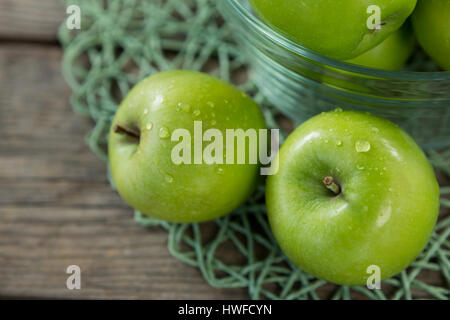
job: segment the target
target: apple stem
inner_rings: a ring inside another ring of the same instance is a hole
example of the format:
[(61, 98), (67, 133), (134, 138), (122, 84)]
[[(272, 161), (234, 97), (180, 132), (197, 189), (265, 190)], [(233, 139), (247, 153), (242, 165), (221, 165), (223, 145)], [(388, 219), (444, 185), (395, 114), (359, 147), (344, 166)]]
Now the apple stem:
[(330, 190), (337, 195), (340, 194), (341, 190), (340, 186), (335, 182), (334, 178), (330, 176), (326, 176), (323, 180), (324, 185)]
[(115, 125), (113, 129), (114, 132), (120, 134), (124, 134), (129, 136), (133, 138), (140, 139), (140, 134), (130, 129), (123, 127), (119, 125)]

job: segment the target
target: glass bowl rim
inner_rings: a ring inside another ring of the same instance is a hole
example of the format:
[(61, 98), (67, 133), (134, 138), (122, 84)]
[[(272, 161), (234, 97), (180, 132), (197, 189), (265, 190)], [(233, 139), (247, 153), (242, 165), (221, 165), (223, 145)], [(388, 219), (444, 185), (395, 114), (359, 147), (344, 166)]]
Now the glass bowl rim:
[(238, 0), (223, 0), (228, 2), (237, 13), (248, 23), (249, 27), (263, 34), (271, 40), (279, 45), (284, 49), (296, 55), (300, 55), (318, 63), (345, 71), (349, 72), (394, 80), (427, 81), (433, 81), (446, 80), (450, 81), (450, 71), (426, 72), (402, 71), (389, 71), (361, 66), (356, 65), (340, 61), (330, 58), (306, 48), (284, 36), (258, 18), (253, 14)]

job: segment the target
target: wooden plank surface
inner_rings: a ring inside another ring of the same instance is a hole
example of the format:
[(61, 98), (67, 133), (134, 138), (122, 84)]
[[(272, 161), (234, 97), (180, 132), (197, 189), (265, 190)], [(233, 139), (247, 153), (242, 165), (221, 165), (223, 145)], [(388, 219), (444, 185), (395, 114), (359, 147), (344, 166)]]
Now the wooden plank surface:
[[(89, 120), (73, 113), (68, 102), (70, 92), (60, 73), (61, 50), (57, 47), (22, 44), (0, 45), (0, 145), (0, 297), (63, 298), (124, 298), (175, 299), (235, 299), (247, 297), (245, 290), (238, 289), (228, 290), (215, 289), (206, 284), (198, 270), (187, 266), (173, 258), (167, 250), (167, 233), (159, 228), (144, 229), (134, 223), (131, 210), (110, 187), (106, 180), (104, 163), (95, 157), (87, 147), (83, 138), (93, 125)], [(82, 273), (82, 291), (69, 291), (66, 287), (66, 267), (72, 264), (80, 265)]]
[(62, 0), (0, 0), (0, 39), (5, 39), (15, 41), (19, 40), (42, 41), (56, 41), (56, 37), (57, 29), (65, 17), (65, 9)]

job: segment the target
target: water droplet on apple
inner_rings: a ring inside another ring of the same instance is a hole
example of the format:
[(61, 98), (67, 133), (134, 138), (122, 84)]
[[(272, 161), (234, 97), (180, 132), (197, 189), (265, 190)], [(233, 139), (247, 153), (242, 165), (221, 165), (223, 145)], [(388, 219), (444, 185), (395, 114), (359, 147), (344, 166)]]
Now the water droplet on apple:
[(165, 177), (166, 182), (168, 183), (172, 183), (174, 179), (171, 175), (166, 174)]
[(217, 121), (216, 120), (212, 120), (211, 123), (212, 126), (216, 125)]
[(358, 140), (355, 145), (355, 148), (358, 153), (362, 153), (367, 152), (370, 150), (371, 146), (369, 142), (364, 140)]
[(379, 129), (375, 127), (373, 127), (371, 128), (373, 132), (378, 133), (379, 131)]
[(147, 130), (151, 130), (153, 126), (153, 124), (154, 123), (151, 122), (147, 123), (146, 128)]
[(190, 112), (191, 106), (189, 104), (185, 103), (179, 102), (177, 106), (177, 110), (180, 110), (184, 112)]
[(363, 170), (366, 168), (363, 166), (357, 165), (357, 169), (359, 170)]
[(158, 105), (163, 103), (164, 101), (164, 97), (162, 95), (158, 95), (154, 100), (154, 104), (157, 104)]
[(394, 190), (391, 188), (388, 189), (390, 193), (391, 192)]
[(343, 109), (339, 107), (335, 109), (334, 112), (342, 112), (343, 110)]
[(219, 168), (216, 169), (216, 172), (221, 175), (224, 173), (224, 169), (219, 167)]
[(215, 106), (215, 104), (213, 102), (209, 101), (208, 100), (207, 104), (209, 107), (214, 108)]
[(161, 139), (165, 139), (169, 137), (170, 136), (170, 132), (168, 128), (166, 127), (161, 127), (159, 132), (159, 136)]
[(336, 146), (342, 146), (343, 144), (343, 142), (339, 140), (339, 141), (336, 142)]
[(193, 111), (193, 116), (197, 117), (198, 116), (199, 116), (201, 112), (199, 112), (201, 111), (197, 109)]

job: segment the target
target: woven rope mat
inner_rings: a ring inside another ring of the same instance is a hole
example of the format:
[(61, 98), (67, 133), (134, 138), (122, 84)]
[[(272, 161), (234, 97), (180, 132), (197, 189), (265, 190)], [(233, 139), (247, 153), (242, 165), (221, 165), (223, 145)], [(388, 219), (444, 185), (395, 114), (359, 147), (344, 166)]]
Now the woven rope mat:
[[(96, 125), (86, 139), (90, 147), (99, 157), (106, 161), (107, 132), (116, 109), (131, 87), (141, 79), (160, 70), (179, 69), (200, 70), (234, 83), (250, 95), (262, 106), (269, 127), (278, 127), (276, 110), (265, 102), (264, 98), (246, 78), (245, 60), (232, 38), (232, 34), (215, 8), (216, 0), (116, 0), (102, 1), (78, 0), (65, 3), (80, 5), (82, 16), (82, 29), (76, 32), (70, 31), (63, 24), (60, 29), (59, 37), (64, 49), (63, 72), (66, 80), (72, 89), (71, 103), (75, 111), (92, 118)], [(450, 218), (448, 214), (450, 206), (450, 186), (441, 187), (443, 213), (427, 247), (413, 264), (399, 275), (383, 282), (381, 290), (369, 290), (364, 287), (335, 286), (303, 272), (289, 262), (277, 245), (267, 222), (264, 201), (264, 186), (260, 186), (248, 202), (230, 215), (206, 224), (178, 224), (162, 222), (147, 218), (136, 212), (135, 219), (140, 225), (148, 227), (162, 227), (168, 231), (168, 248), (173, 256), (190, 266), (198, 268), (205, 279), (211, 286), (225, 288), (247, 288), (251, 299), (318, 299), (323, 298), (344, 299), (359, 298), (382, 299), (402, 299), (421, 298), (448, 299), (450, 278)], [(443, 152), (430, 152), (430, 159), (448, 185), (450, 175), (450, 150)], [(231, 257), (222, 253), (231, 247), (236, 253)]]

